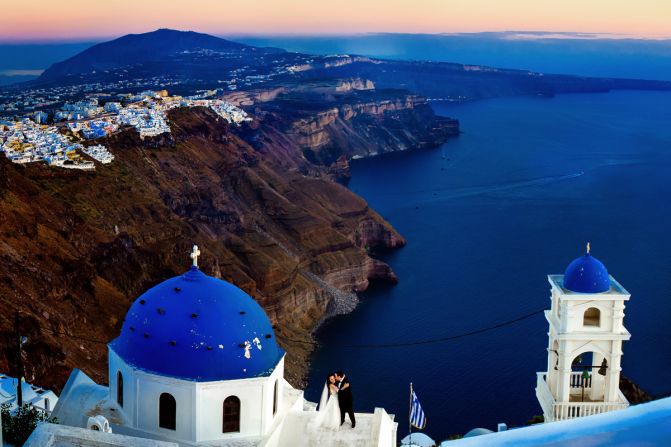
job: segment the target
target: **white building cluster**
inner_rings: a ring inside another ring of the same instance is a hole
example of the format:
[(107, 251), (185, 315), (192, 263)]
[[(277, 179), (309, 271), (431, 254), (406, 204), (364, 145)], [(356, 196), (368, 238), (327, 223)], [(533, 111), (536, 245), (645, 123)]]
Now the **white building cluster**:
[[(53, 392), (23, 381), (21, 382), (22, 400), (22, 404), (28, 404), (40, 410), (50, 413), (54, 408), (58, 400), (57, 395)], [(8, 405), (11, 412), (18, 407), (17, 400), (17, 379), (0, 373), (0, 405)]]
[(164, 110), (160, 108), (151, 107), (144, 104), (142, 105), (134, 105), (120, 109), (116, 116), (117, 120), (120, 125), (133, 126), (138, 132), (142, 138), (156, 136), (165, 133), (170, 133), (170, 129)]
[[(116, 132), (123, 126), (133, 126), (142, 138), (152, 137), (171, 132), (167, 117), (167, 110), (179, 107), (205, 107), (210, 109), (229, 123), (238, 125), (251, 119), (245, 111), (223, 100), (194, 97), (168, 96), (166, 91), (148, 91), (129, 97), (133, 102), (125, 106), (118, 102), (109, 102), (100, 107), (97, 99), (92, 98), (72, 104), (65, 104), (62, 109), (55, 113), (54, 118), (71, 120), (64, 124), (76, 137), (91, 140), (105, 137)], [(59, 130), (61, 126), (48, 126), (39, 124), (27, 117), (20, 121), (10, 121), (0, 125), (0, 150), (13, 162), (18, 163), (45, 162), (50, 165), (65, 168), (90, 170), (95, 168), (93, 162), (81, 159), (82, 152), (103, 164), (111, 163), (114, 159), (113, 154), (104, 146), (100, 144), (86, 148)]]
[(103, 111), (103, 107), (100, 107), (97, 98), (89, 98), (89, 99), (78, 101), (74, 103), (65, 103), (60, 110), (56, 111), (54, 115), (54, 121), (82, 120), (80, 119), (90, 118), (99, 114)]
[(101, 145), (95, 145), (93, 146), (85, 147), (82, 149), (84, 153), (99, 162), (103, 164), (109, 164), (114, 160), (114, 156), (105, 146)]
[(252, 118), (242, 109), (222, 100), (214, 99), (186, 99), (185, 101), (188, 106), (197, 106), (209, 108), (223, 118), (229, 123), (234, 124), (239, 124), (243, 122), (252, 121)]
[(27, 118), (21, 121), (14, 122), (0, 128), (0, 152), (4, 152), (5, 156), (13, 162), (20, 164), (43, 161), (50, 165), (64, 168), (90, 170), (94, 169), (93, 162), (82, 160), (79, 151), (82, 146), (78, 143), (74, 143), (69, 137), (63, 134), (54, 126), (46, 126), (38, 124)]

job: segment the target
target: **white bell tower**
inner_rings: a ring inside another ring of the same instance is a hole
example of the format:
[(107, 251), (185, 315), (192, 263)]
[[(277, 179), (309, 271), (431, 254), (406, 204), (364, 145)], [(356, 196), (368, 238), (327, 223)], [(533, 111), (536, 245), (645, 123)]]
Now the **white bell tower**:
[(536, 394), (543, 411), (545, 422), (581, 417), (628, 407), (629, 403), (619, 389), (622, 351), (622, 342), (630, 339), (630, 334), (623, 325), (625, 303), (631, 296), (607, 271), (604, 265), (590, 254), (590, 247), (587, 243), (587, 253), (573, 261), (568, 267), (564, 275), (548, 275), (551, 288), (551, 309), (544, 312), (549, 325), (549, 335), (547, 372), (538, 372)]

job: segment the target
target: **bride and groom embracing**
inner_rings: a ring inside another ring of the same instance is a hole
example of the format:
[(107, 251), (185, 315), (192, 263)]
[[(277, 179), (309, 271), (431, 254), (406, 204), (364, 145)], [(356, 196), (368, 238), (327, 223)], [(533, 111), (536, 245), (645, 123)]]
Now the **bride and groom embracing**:
[(351, 386), (349, 381), (341, 370), (328, 375), (326, 381), (319, 405), (319, 413), (318, 424), (322, 427), (332, 429), (338, 429), (345, 421), (345, 415), (348, 414), (351, 422), (352, 428), (355, 428), (356, 424), (353, 408), (353, 399)]

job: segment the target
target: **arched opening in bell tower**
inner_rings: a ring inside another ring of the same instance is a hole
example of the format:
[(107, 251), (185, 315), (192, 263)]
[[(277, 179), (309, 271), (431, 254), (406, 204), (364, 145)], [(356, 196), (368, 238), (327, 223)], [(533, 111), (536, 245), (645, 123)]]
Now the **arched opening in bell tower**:
[(570, 397), (570, 402), (604, 402), (605, 388), (606, 384), (605, 377), (607, 373), (608, 363), (603, 354), (595, 351), (587, 351), (576, 356), (572, 362), (571, 367), (572, 372), (569, 379)]
[(600, 327), (600, 315), (601, 313), (599, 309), (595, 307), (590, 307), (584, 312), (583, 319), (583, 326), (596, 327)]

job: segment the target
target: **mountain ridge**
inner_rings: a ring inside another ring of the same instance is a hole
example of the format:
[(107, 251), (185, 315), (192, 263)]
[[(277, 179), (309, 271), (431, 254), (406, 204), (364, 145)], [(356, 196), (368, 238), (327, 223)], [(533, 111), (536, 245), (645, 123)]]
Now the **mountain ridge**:
[(279, 49), (255, 47), (206, 34), (193, 31), (182, 31), (162, 28), (148, 33), (128, 34), (112, 40), (96, 44), (65, 60), (52, 65), (41, 74), (37, 82), (49, 81), (64, 77), (93, 71), (114, 69), (137, 63), (142, 63), (156, 61), (162, 61), (179, 51), (192, 51), (196, 49), (239, 52), (246, 51), (265, 51), (275, 53), (284, 51)]

